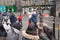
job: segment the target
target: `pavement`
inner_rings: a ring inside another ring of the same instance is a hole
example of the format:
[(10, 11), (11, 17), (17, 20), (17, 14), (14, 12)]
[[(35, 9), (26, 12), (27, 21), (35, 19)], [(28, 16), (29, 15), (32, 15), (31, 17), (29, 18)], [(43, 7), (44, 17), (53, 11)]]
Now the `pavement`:
[[(60, 40), (60, 29), (58, 28), (59, 26), (57, 25), (60, 25), (60, 18), (56, 17), (55, 20), (55, 35), (57, 39), (58, 40), (58, 36), (59, 34), (59, 38)], [(50, 17), (45, 17), (44, 19), (44, 23), (45, 23), (51, 27), (53, 28), (53, 17), (52, 16)], [(59, 32), (59, 33), (58, 33), (58, 32)]]

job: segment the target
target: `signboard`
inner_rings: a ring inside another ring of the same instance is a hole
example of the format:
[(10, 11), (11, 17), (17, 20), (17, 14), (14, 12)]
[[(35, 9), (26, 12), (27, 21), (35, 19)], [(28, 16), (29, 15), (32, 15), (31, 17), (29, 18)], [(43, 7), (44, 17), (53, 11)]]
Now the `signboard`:
[(16, 6), (13, 5), (12, 8), (12, 12), (16, 12), (17, 10)]
[(6, 12), (16, 12), (17, 10), (16, 6), (14, 5), (12, 6), (6, 6)]
[(5, 12), (5, 6), (0, 6), (0, 12)]

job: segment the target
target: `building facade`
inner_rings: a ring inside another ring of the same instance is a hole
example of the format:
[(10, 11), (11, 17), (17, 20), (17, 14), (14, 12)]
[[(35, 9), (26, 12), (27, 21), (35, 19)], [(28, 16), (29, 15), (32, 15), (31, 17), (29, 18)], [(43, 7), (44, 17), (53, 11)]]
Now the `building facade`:
[(50, 2), (50, 5), (52, 0), (0, 0), (0, 5), (13, 5), (14, 4), (22, 6), (26, 6), (35, 5), (33, 4), (38, 5), (45, 4), (49, 4)]
[(0, 0), (0, 5), (14, 5), (15, 4), (15, 0)]
[[(35, 5), (42, 5), (42, 4), (51, 4), (51, 3), (53, 0), (19, 0), (18, 4), (19, 3), (19, 5), (21, 5), (21, 6), (30, 6), (30, 5), (34, 5), (35, 4)], [(20, 2), (20, 3), (19, 2)]]

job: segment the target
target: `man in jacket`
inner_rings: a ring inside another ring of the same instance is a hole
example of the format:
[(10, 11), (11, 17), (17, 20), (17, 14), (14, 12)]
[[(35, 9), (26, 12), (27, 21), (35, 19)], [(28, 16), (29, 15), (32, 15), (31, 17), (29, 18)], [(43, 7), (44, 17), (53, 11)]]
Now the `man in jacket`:
[(11, 24), (15, 23), (17, 19), (16, 18), (14, 14), (12, 13), (10, 16), (10, 20)]

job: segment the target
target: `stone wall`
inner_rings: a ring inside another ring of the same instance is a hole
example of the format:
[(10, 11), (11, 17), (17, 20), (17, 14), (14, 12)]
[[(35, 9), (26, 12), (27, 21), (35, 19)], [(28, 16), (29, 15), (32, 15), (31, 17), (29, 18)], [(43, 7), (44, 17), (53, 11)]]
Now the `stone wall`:
[(0, 0), (0, 5), (11, 5), (15, 4), (15, 0)]

